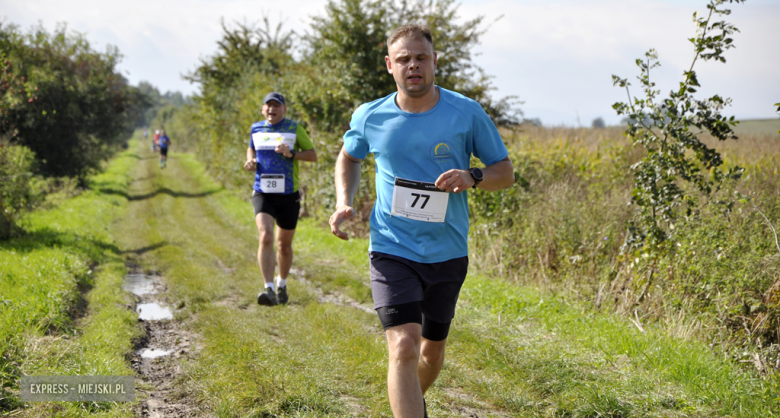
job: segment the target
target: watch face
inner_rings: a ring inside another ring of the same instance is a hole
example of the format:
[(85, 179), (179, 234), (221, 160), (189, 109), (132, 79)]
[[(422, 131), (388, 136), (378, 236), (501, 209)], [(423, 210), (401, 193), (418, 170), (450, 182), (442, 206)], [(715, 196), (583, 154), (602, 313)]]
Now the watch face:
[(483, 173), (482, 173), (481, 169), (477, 168), (472, 168), (472, 175), (476, 181), (482, 181), (483, 177)]

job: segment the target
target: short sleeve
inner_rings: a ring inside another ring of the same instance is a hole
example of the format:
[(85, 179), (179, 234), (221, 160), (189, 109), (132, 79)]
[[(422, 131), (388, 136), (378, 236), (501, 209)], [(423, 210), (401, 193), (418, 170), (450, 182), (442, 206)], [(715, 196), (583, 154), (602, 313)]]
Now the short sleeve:
[(298, 123), (296, 131), (296, 145), (299, 149), (304, 151), (313, 149), (314, 146), (308, 134), (304, 128)]
[(494, 164), (508, 157), (508, 151), (496, 127), (493, 122), (485, 112), (480, 105), (477, 104), (473, 116), (472, 127), (473, 153), (481, 162), (487, 166)]
[(366, 115), (364, 111), (367, 106), (364, 105), (359, 108), (353, 113), (350, 125), (350, 129), (345, 133), (343, 138), (345, 151), (351, 156), (358, 159), (365, 159), (368, 153), (369, 147), (367, 139), (365, 138), (363, 128)]

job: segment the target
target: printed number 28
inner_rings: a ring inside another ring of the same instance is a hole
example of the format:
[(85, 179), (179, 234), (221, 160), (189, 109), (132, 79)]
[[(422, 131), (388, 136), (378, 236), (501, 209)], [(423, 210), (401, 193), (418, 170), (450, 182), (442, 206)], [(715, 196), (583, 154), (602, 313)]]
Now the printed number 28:
[(277, 182), (273, 180), (272, 180), (268, 182), (268, 187), (272, 188), (276, 188), (277, 184)]
[(415, 196), (415, 198), (411, 205), (412, 208), (414, 208), (421, 196), (425, 199), (420, 208), (420, 209), (424, 209), (428, 202), (430, 198), (430, 195), (421, 194), (415, 193), (411, 193), (412, 196)]

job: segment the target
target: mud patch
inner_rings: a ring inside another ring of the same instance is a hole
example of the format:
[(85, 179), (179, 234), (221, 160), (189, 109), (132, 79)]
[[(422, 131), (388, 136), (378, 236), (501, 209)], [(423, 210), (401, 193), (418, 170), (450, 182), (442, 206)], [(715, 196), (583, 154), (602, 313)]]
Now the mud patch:
[(135, 344), (134, 353), (130, 359), (131, 366), (137, 373), (137, 381), (136, 394), (139, 400), (136, 416), (143, 417), (197, 417), (206, 415), (193, 400), (188, 398), (182, 366), (185, 362), (195, 357), (198, 350), (196, 343), (197, 334), (185, 330), (180, 322), (173, 320), (173, 310), (160, 301), (165, 297), (166, 287), (161, 276), (153, 274), (141, 274), (139, 266), (131, 266), (132, 273), (124, 278), (123, 289), (135, 294), (136, 302), (135, 307), (128, 307), (139, 314), (139, 319), (145, 330), (145, 336)]
[(195, 343), (196, 335), (180, 328), (180, 324), (174, 321), (145, 321), (146, 338), (138, 342), (135, 352), (131, 359), (131, 365), (139, 375), (136, 391), (137, 396), (141, 399), (136, 416), (157, 418), (166, 417), (195, 417), (204, 415), (195, 402), (187, 398), (182, 366), (183, 362), (194, 357), (197, 347)]

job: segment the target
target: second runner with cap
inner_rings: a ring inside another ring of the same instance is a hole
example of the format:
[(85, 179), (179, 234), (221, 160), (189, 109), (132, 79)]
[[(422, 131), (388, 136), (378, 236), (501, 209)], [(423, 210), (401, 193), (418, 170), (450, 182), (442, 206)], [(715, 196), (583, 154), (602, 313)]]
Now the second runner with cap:
[[(262, 111), (265, 120), (252, 124), (244, 169), (255, 172), (252, 200), (259, 237), (259, 245), (257, 258), (264, 284), (257, 298), (259, 305), (271, 306), (288, 303), (287, 280), (293, 261), (292, 244), (300, 210), (300, 200), (298, 166), (299, 161), (317, 162), (317, 154), (307, 132), (297, 123), (284, 117), (287, 111), (285, 98), (279, 92), (271, 92), (265, 96)], [(279, 269), (279, 275), (274, 279), (275, 264)]]

